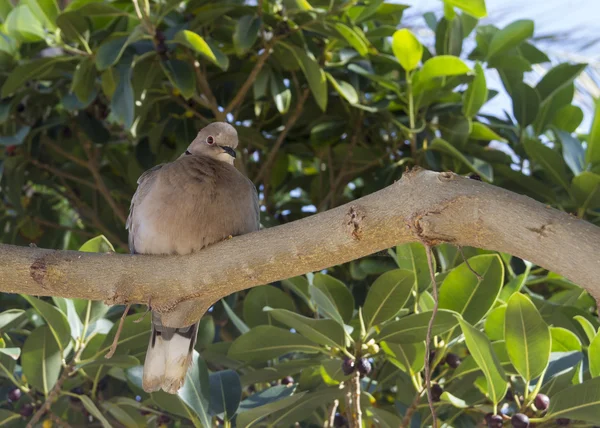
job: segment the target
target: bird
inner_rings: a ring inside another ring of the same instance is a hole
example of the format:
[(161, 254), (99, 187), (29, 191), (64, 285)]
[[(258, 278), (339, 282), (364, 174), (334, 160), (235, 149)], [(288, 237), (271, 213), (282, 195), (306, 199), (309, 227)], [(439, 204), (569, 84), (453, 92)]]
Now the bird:
[[(160, 164), (143, 173), (137, 181), (138, 186), (132, 200), (126, 226), (128, 232), (130, 253), (137, 254), (183, 255), (199, 251), (210, 245), (232, 237), (256, 231), (260, 226), (260, 213), (258, 196), (254, 184), (234, 166), (238, 137), (236, 129), (230, 124), (223, 122), (213, 122), (202, 128), (183, 154), (170, 163)], [(143, 370), (143, 388), (147, 393), (161, 390), (174, 395), (184, 384), (187, 371), (190, 365), (197, 336), (199, 322), (178, 329), (162, 325), (160, 313), (151, 310), (151, 334)], [(173, 311), (181, 311), (175, 317), (185, 319), (186, 305), (180, 304)]]

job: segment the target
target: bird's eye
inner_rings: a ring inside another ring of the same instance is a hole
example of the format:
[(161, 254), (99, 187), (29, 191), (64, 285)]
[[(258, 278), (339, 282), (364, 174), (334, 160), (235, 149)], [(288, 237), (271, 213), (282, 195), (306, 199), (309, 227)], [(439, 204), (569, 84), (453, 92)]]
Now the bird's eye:
[(215, 141), (214, 137), (209, 135), (206, 139), (206, 143), (210, 145), (213, 145)]
[(192, 153), (188, 150), (186, 150), (185, 153), (185, 155), (191, 155)]

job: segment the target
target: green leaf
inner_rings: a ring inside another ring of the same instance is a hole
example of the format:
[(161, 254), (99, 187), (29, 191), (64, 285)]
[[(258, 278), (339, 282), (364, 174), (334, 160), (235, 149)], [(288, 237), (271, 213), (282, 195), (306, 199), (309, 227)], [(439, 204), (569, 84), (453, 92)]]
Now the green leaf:
[(402, 426), (402, 420), (397, 414), (375, 407), (371, 407), (370, 411), (374, 416), (374, 420), (377, 424), (376, 426), (380, 428), (396, 428)]
[(228, 69), (229, 62), (228, 58), (214, 46), (212, 46), (199, 35), (189, 30), (180, 30), (175, 36), (173, 40), (185, 46), (189, 47), (209, 60), (219, 67), (224, 71)]
[(596, 330), (591, 322), (586, 318), (580, 315), (576, 315), (578, 316), (573, 317), (581, 326), (590, 342), (596, 337)]
[(581, 342), (576, 334), (564, 328), (560, 327), (550, 327), (550, 331), (552, 340), (551, 352), (561, 352), (582, 351), (582, 346)]
[(478, 19), (483, 18), (487, 16), (487, 12), (485, 2), (485, 0), (444, 0), (444, 3), (448, 5), (457, 7), (462, 10), (466, 13)]
[(415, 276), (412, 271), (401, 269), (395, 269), (387, 272), (378, 277), (369, 289), (363, 308), (363, 312), (367, 331), (372, 327), (380, 324), (394, 317), (406, 303), (412, 292), (415, 281)]
[(18, 359), (21, 354), (21, 349), (17, 347), (10, 347), (8, 348), (0, 348), (0, 353), (1, 353), (8, 356), (14, 360), (18, 360)]
[(295, 334), (280, 328), (267, 325), (262, 325), (252, 329), (247, 333), (237, 338), (232, 344), (228, 352), (228, 356), (232, 358), (247, 362), (258, 362), (276, 358), (288, 353), (293, 352), (316, 353), (322, 351), (322, 348), (312, 342), (299, 334)]
[(420, 372), (424, 368), (425, 346), (425, 342), (407, 343), (403, 343), (401, 344), (389, 342), (382, 342), (381, 347), (390, 362), (412, 376), (413, 375)]
[(287, 326), (294, 329), (300, 334), (318, 344), (342, 349), (346, 347), (345, 338), (345, 333), (343, 328), (337, 321), (326, 319), (314, 319), (306, 317), (284, 309), (277, 309), (267, 308), (268, 313), (274, 318)]
[(193, 350), (192, 363), (187, 372), (184, 384), (179, 390), (177, 394), (182, 401), (193, 410), (200, 420), (203, 426), (207, 427), (211, 425), (211, 419), (209, 415), (209, 402), (211, 395), (208, 370), (205, 363), (199, 355), (197, 351)]
[[(600, 99), (597, 99), (593, 122), (590, 129), (589, 134), (587, 141), (586, 162), (593, 166), (600, 165)], [(4, 93), (4, 87), (3, 89), (3, 95)]]
[(193, 96), (196, 90), (196, 78), (193, 66), (188, 62), (175, 59), (169, 59), (163, 62), (167, 76), (174, 86), (180, 91), (182, 96), (187, 100)]
[(99, 48), (96, 55), (96, 66), (99, 71), (104, 70), (116, 64), (120, 59), (128, 46), (144, 37), (144, 29), (140, 26), (138, 26), (133, 29), (129, 35), (126, 35), (112, 39), (102, 44)]
[(551, 350), (551, 337), (549, 328), (530, 299), (522, 293), (515, 293), (508, 301), (505, 318), (505, 340), (509, 356), (513, 365), (519, 373), (526, 381), (530, 381), (540, 376), (547, 367)]
[(354, 29), (340, 22), (339, 22), (334, 25), (336, 29), (340, 34), (348, 43), (351, 46), (362, 56), (368, 56), (368, 46), (367, 44)]
[(103, 413), (99, 410), (93, 401), (88, 396), (84, 395), (78, 395), (77, 397), (82, 403), (88, 412), (94, 417), (99, 420), (104, 428), (112, 428), (112, 426), (105, 417)]
[[(146, 418), (140, 414), (140, 411), (138, 407), (128, 406), (126, 405), (122, 407), (109, 401), (103, 401), (101, 405), (110, 415), (126, 428), (137, 428), (146, 424)], [(134, 401), (136, 405), (140, 404)]]
[(86, 42), (85, 32), (89, 31), (88, 23), (83, 15), (78, 12), (64, 12), (57, 17), (56, 22), (61, 31), (61, 35), (68, 40), (78, 43)]
[(343, 395), (343, 391), (336, 386), (312, 392), (302, 397), (289, 406), (273, 413), (269, 421), (271, 427), (285, 427), (292, 426), (295, 422), (304, 418), (309, 414), (313, 412), (325, 403), (329, 403), (336, 399), (341, 399)]
[[(314, 275), (313, 284), (309, 289), (312, 297), (316, 302), (318, 307), (323, 310), (328, 317), (336, 319), (336, 311), (341, 319), (341, 323), (347, 323), (351, 320), (354, 310), (354, 298), (346, 285), (337, 279), (329, 275), (318, 273)], [(323, 296), (330, 302), (329, 305), (323, 301)], [(333, 309), (328, 307), (332, 305)], [(337, 320), (340, 321), (339, 317)]]
[(23, 87), (28, 80), (39, 80), (53, 71), (55, 65), (61, 62), (70, 61), (75, 58), (71, 57), (56, 57), (54, 58), (44, 58), (25, 63), (14, 68), (10, 73), (8, 77), (5, 81), (2, 87), (1, 97), (4, 98), (10, 96), (10, 95)]
[(43, 325), (35, 329), (27, 338), (23, 346), (21, 361), (24, 377), (25, 375), (29, 384), (46, 395), (50, 392), (56, 383), (60, 375), (62, 359), (61, 353), (53, 334), (48, 326)]
[(0, 426), (11, 427), (18, 427), (22, 426), (22, 416), (18, 413), (14, 413), (9, 411), (5, 409), (0, 409)]
[(465, 401), (453, 395), (446, 391), (442, 393), (441, 397), (441, 401), (449, 403), (456, 408), (463, 409), (470, 407)]
[(58, 309), (54, 306), (46, 302), (31, 296), (22, 295), (36, 311), (43, 317), (51, 331), (56, 341), (59, 348), (63, 350), (67, 347), (71, 339), (71, 334), (68, 321), (65, 315)]
[(484, 70), (479, 62), (476, 62), (474, 69), (474, 78), (465, 92), (463, 96), (463, 102), (462, 111), (465, 116), (472, 119), (479, 111), (488, 98), (488, 92)]
[(3, 137), (0, 137), (0, 146), (19, 145), (24, 143), (32, 128), (28, 126), (24, 126), (19, 129), (16, 134)]
[(524, 83), (519, 83), (513, 90), (511, 95), (513, 104), (513, 113), (518, 123), (523, 127), (525, 127), (533, 123), (536, 119), (539, 112), (541, 100), (537, 90)]
[(272, 319), (271, 313), (262, 310), (266, 307), (286, 309), (290, 311), (295, 310), (293, 301), (291, 297), (283, 291), (271, 285), (266, 285), (252, 288), (245, 298), (243, 304), (243, 316), (246, 323), (249, 327), (254, 327), (263, 324), (267, 324), (271, 325), (275, 324)]
[(128, 131), (132, 127), (134, 120), (134, 112), (135, 108), (134, 103), (134, 97), (133, 88), (131, 83), (132, 73), (132, 68), (126, 65), (118, 67), (118, 71), (120, 78), (116, 89), (111, 101), (111, 108), (114, 113), (120, 120)]
[(545, 74), (543, 78), (539, 81), (535, 88), (539, 95), (542, 102), (548, 99), (558, 92), (566, 86), (572, 83), (575, 78), (584, 70), (587, 64), (574, 64), (562, 63), (553, 68)]
[(575, 199), (581, 208), (595, 209), (600, 207), (600, 175), (587, 171), (585, 171), (573, 178), (571, 185), (571, 191)]
[(460, 59), (458, 57), (447, 55), (441, 55), (430, 58), (426, 61), (420, 71), (419, 76), (420, 81), (424, 81), (431, 80), (435, 78), (465, 74), (470, 71), (469, 67)]
[(345, 81), (341, 80), (336, 80), (331, 74), (326, 72), (326, 76), (329, 81), (337, 92), (351, 104), (357, 104), (359, 101), (359, 97), (357, 92), (355, 88), (349, 83)]
[(487, 382), (487, 389), (489, 397), (496, 406), (504, 397), (508, 388), (505, 374), (503, 369), (499, 362), (490, 342), (485, 335), (470, 324), (466, 320), (458, 319), (465, 337), (465, 341), (471, 355), (483, 372)]
[(518, 46), (527, 39), (532, 37), (534, 32), (534, 22), (531, 20), (517, 20), (494, 34), (490, 43), (487, 56), (489, 58)]
[(480, 280), (469, 268), (465, 262), (452, 270), (446, 277), (441, 285), (439, 299), (439, 307), (457, 312), (469, 323), (476, 324), (489, 312), (498, 296), (504, 280), (504, 266), (499, 256), (495, 254), (485, 254), (472, 257), (468, 261), (472, 269), (482, 277)]
[(472, 122), (471, 132), (469, 133), (469, 139), (490, 141), (494, 140), (499, 141), (506, 142), (506, 139), (502, 137), (495, 132), (486, 125), (479, 122)]
[(554, 419), (559, 418), (565, 418), (593, 423), (598, 422), (598, 414), (600, 414), (600, 376), (574, 386), (564, 389), (553, 396), (549, 408), (545, 417)]
[(196, 349), (201, 349), (213, 343), (215, 336), (215, 325), (213, 317), (209, 315), (202, 317), (199, 325), (198, 332), (198, 336), (197, 340)]
[(237, 20), (236, 27), (233, 36), (233, 42), (235, 50), (238, 55), (242, 55), (248, 51), (254, 44), (257, 39), (261, 24), (261, 20), (259, 17), (252, 15), (245, 15)]
[(506, 308), (505, 304), (497, 307), (490, 312), (486, 318), (484, 328), (486, 334), (491, 341), (500, 340), (504, 340), (504, 329)]
[[(492, 349), (502, 367), (509, 373), (514, 372), (516, 375), (516, 372), (512, 366), (506, 348), (505, 342), (503, 341), (497, 341), (492, 343)], [(480, 367), (471, 354), (464, 359), (462, 361), (460, 365), (453, 374), (451, 379), (460, 377), (480, 371)]]
[(230, 420), (235, 414), (241, 401), (242, 391), (242, 387), (239, 376), (234, 370), (225, 370), (209, 374), (210, 394), (210, 411), (212, 415), (222, 415), (222, 419)]
[(55, 0), (22, 0), (19, 4), (24, 4), (28, 6), (31, 11), (43, 26), (51, 30), (55, 30), (56, 28), (55, 22), (59, 12), (58, 6)]
[[(427, 258), (426, 249), (421, 243), (414, 243), (404, 244), (396, 247), (396, 262), (399, 268), (412, 271), (415, 276), (415, 285), (418, 291), (422, 292), (428, 289), (431, 285), (431, 276), (429, 270)], [(434, 257), (433, 263), (434, 273), (436, 268), (436, 261)]]
[(551, 149), (536, 139), (530, 138), (524, 138), (523, 145), (526, 152), (532, 161), (536, 163), (543, 168), (544, 173), (557, 184), (561, 185), (564, 189), (569, 189), (568, 179), (564, 163), (559, 153)]
[(311, 301), (309, 290), (309, 284), (308, 279), (304, 276), (297, 276), (282, 281), (282, 286), (294, 292), (298, 296), (314, 311), (314, 306)]
[[(412, 314), (395, 321), (390, 322), (383, 327), (377, 337), (376, 341), (387, 341), (400, 344), (421, 342), (425, 340), (429, 323), (432, 315), (431, 311)], [(433, 335), (438, 335), (450, 330), (458, 325), (455, 311), (440, 309), (435, 318), (432, 331)]]
[(584, 119), (584, 115), (583, 111), (580, 107), (568, 104), (562, 107), (555, 113), (551, 123), (556, 127), (569, 133), (575, 132), (583, 120)]
[(317, 103), (322, 111), (326, 111), (328, 94), (327, 91), (327, 82), (325, 74), (315, 59), (307, 54), (305, 50), (296, 46), (282, 42), (278, 43), (290, 51), (296, 59), (308, 82), (312, 93)]
[(10, 330), (13, 326), (22, 321), (26, 320), (26, 314), (24, 310), (20, 309), (10, 309), (0, 313), (0, 330), (5, 331)]
[[(117, 349), (115, 355), (132, 354), (143, 350), (147, 347), (150, 331), (150, 317), (145, 317), (141, 322), (135, 322), (140, 319), (140, 314), (134, 314), (126, 317), (124, 321), (117, 345)], [(98, 356), (104, 356), (109, 350), (115, 336), (119, 324), (117, 321), (104, 340), (101, 348), (97, 353)]]
[(292, 94), (290, 89), (285, 86), (283, 77), (279, 73), (273, 72), (270, 79), (270, 91), (273, 98), (275, 102), (275, 105), (279, 113), (283, 114), (287, 113), (290, 107), (292, 98)]
[(590, 374), (592, 378), (599, 377), (600, 375), (600, 334), (597, 333), (593, 340), (590, 343), (588, 350), (589, 368)]
[(71, 90), (83, 104), (89, 99), (94, 87), (96, 76), (96, 72), (93, 58), (89, 57), (82, 60), (78, 65), (73, 76), (73, 82), (72, 80)]
[[(290, 407), (304, 397), (306, 391), (290, 396), (287, 395), (288, 389), (291, 394), (294, 389), (283, 387), (273, 387), (251, 396), (240, 404), (240, 408), (239, 413), (236, 419), (237, 426), (249, 428), (263, 419), (277, 411), (283, 409)], [(251, 400), (250, 402), (246, 404), (247, 400)]]
[(430, 145), (431, 150), (437, 150), (448, 154), (464, 163), (470, 170), (480, 175), (488, 181), (493, 181), (493, 171), (490, 164), (479, 159), (465, 156), (460, 151), (447, 141), (440, 138), (435, 138)]
[(101, 356), (96, 359), (91, 361), (87, 361), (76, 366), (78, 368), (85, 368), (87, 369), (100, 366), (105, 365), (112, 367), (129, 368), (134, 367), (139, 365), (140, 363), (139, 359), (131, 355), (115, 355), (109, 359), (104, 358), (104, 356)]
[(565, 162), (574, 175), (578, 175), (583, 171), (585, 164), (584, 160), (585, 154), (582, 144), (577, 138), (573, 137), (570, 133), (560, 130), (555, 130), (555, 133), (561, 143), (563, 156)]
[(28, 6), (24, 4), (20, 4), (10, 11), (4, 24), (4, 28), (7, 33), (19, 41), (26, 43), (31, 43), (43, 40), (45, 36), (45, 31), (43, 26)]
[(233, 324), (234, 324), (240, 333), (243, 334), (247, 333), (250, 329), (244, 322), (241, 318), (239, 318), (235, 312), (230, 308), (225, 299), (222, 299), (221, 302), (225, 310)]

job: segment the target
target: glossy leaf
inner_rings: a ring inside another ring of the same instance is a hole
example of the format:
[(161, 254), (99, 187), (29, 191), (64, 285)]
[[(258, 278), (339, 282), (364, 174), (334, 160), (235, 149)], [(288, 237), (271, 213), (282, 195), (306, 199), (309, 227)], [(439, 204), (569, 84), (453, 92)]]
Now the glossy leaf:
[(527, 39), (532, 37), (534, 32), (534, 22), (531, 20), (517, 20), (494, 34), (490, 43), (488, 54), (488, 58), (506, 51), (519, 45)]
[(180, 60), (170, 59), (164, 62), (165, 71), (169, 79), (172, 83), (181, 93), (181, 94), (186, 100), (190, 98), (194, 95), (196, 88), (196, 76), (192, 65), (188, 62)]
[(473, 357), (479, 367), (483, 371), (487, 384), (487, 389), (489, 397), (495, 405), (501, 401), (504, 397), (508, 388), (508, 385), (504, 371), (494, 352), (491, 344), (484, 334), (471, 325), (466, 320), (458, 319), (465, 337), (465, 341), (472, 357)]
[(495, 308), (487, 315), (484, 326), (484, 330), (486, 334), (491, 341), (504, 340), (505, 335), (504, 326), (505, 320), (506, 306), (502, 305)]
[(476, 18), (483, 18), (487, 16), (487, 12), (486, 7), (485, 0), (443, 0), (446, 4), (457, 7), (462, 10), (466, 13)]
[(492, 141), (492, 140), (505, 142), (507, 140), (502, 137), (495, 132), (486, 125), (479, 122), (473, 122), (472, 125), (471, 131), (469, 135), (469, 139), (479, 140)]
[(571, 191), (580, 207), (584, 208), (595, 209), (600, 207), (600, 174), (585, 171), (574, 177), (571, 183)]
[(600, 414), (600, 377), (596, 377), (581, 384), (570, 387), (559, 392), (553, 396), (546, 416), (555, 419), (560, 418), (564, 418), (594, 423), (598, 421), (598, 414)]
[(263, 324), (273, 325), (274, 323), (270, 312), (262, 310), (266, 307), (286, 309), (290, 311), (294, 311), (294, 303), (290, 296), (278, 288), (270, 285), (259, 286), (252, 288), (244, 300), (243, 305), (243, 314), (246, 324), (250, 327), (254, 327)]
[(345, 284), (333, 277), (319, 273), (314, 276), (313, 283), (309, 288), (311, 296), (316, 303), (319, 309), (325, 315), (342, 323), (348, 323), (352, 317), (354, 309), (354, 298)]
[(515, 293), (508, 301), (505, 318), (505, 340), (509, 356), (513, 365), (522, 377), (527, 381), (534, 379), (541, 375), (547, 367), (551, 350), (551, 337), (549, 328), (530, 299), (521, 293)]
[[(592, 165), (596, 165), (600, 164), (600, 99), (596, 103), (594, 116), (592, 124), (589, 132), (589, 136), (587, 141), (588, 145), (586, 153), (586, 160), (588, 164)], [(4, 94), (4, 87), (3, 92)]]
[(72, 83), (71, 90), (81, 102), (85, 102), (89, 98), (91, 93), (94, 88), (96, 73), (94, 62), (90, 57), (80, 62), (75, 71)]
[(71, 340), (70, 326), (66, 317), (61, 311), (54, 306), (46, 302), (31, 296), (23, 295), (23, 296), (29, 303), (45, 320), (56, 342), (61, 349), (65, 349)]
[(363, 314), (367, 330), (374, 326), (382, 323), (394, 317), (405, 304), (410, 296), (414, 286), (415, 280), (415, 276), (412, 271), (401, 269), (396, 269), (387, 272), (378, 277), (369, 289), (366, 300), (363, 306)]
[(355, 104), (359, 102), (358, 94), (355, 88), (349, 83), (345, 81), (341, 80), (336, 80), (331, 74), (326, 72), (326, 76), (329, 81), (339, 94), (344, 98), (351, 104)]
[(52, 390), (58, 379), (61, 371), (62, 363), (61, 352), (51, 330), (48, 326), (40, 326), (34, 330), (27, 338), (23, 346), (21, 361), (23, 372), (27, 379), (28, 383), (41, 392), (47, 395)]
[(487, 162), (472, 158), (468, 158), (461, 153), (460, 151), (447, 141), (440, 138), (435, 138), (431, 143), (431, 149), (440, 151), (448, 154), (465, 164), (469, 169), (483, 177), (488, 181), (493, 181), (493, 170)]
[(341, 399), (344, 393), (337, 387), (329, 387), (331, 388), (322, 389), (305, 395), (284, 409), (274, 412), (270, 420), (271, 426), (275, 427), (284, 426), (289, 426), (305, 415), (314, 411), (325, 403), (329, 403), (336, 399)]
[(275, 103), (277, 110), (282, 114), (287, 113), (290, 107), (292, 98), (291, 90), (285, 86), (282, 76), (275, 72), (271, 74), (270, 85), (270, 91)]
[(573, 318), (577, 321), (584, 331), (588, 340), (591, 342), (596, 336), (596, 330), (591, 322), (586, 318), (580, 315), (578, 315)]
[(540, 97), (541, 101), (545, 101), (554, 95), (566, 86), (572, 83), (575, 78), (580, 74), (587, 65), (588, 64), (570, 64), (564, 63), (558, 65), (547, 72), (544, 76), (538, 83), (535, 88)]
[(498, 296), (504, 280), (504, 266), (499, 256), (492, 254), (485, 254), (469, 258), (469, 263), (472, 269), (480, 275), (481, 279), (474, 275), (465, 262), (454, 269), (446, 276), (440, 288), (439, 297), (439, 307), (460, 313), (468, 323), (476, 324), (489, 312)]
[(561, 130), (556, 130), (556, 134), (562, 146), (563, 159), (574, 175), (578, 175), (583, 171), (585, 164), (584, 158), (585, 154), (583, 147), (580, 141), (569, 133)]
[(179, 390), (177, 394), (181, 400), (191, 408), (204, 426), (210, 426), (211, 419), (209, 415), (210, 389), (208, 370), (205, 363), (196, 350), (194, 350), (191, 365), (187, 372), (184, 384)]
[(241, 336), (234, 341), (229, 349), (228, 354), (229, 357), (243, 361), (250, 362), (263, 361), (279, 357), (285, 354), (293, 352), (314, 353), (320, 352), (322, 348), (299, 334), (295, 334), (280, 328), (266, 325), (262, 325), (252, 329), (247, 333)]
[[(387, 341), (400, 344), (421, 342), (425, 340), (428, 326), (432, 315), (431, 311), (409, 315), (398, 320), (390, 322), (383, 327), (377, 337), (376, 341)], [(456, 316), (456, 312), (442, 309), (440, 309), (435, 318), (432, 331), (433, 335), (439, 335), (457, 326), (458, 322)]]
[[(283, 409), (289, 408), (303, 398), (308, 393), (305, 391), (287, 397), (287, 391), (279, 389), (275, 390), (276, 387), (267, 389), (261, 393), (261, 397), (254, 398), (260, 405), (249, 408), (242, 407), (245, 401), (240, 404), (240, 412), (236, 420), (238, 426), (250, 427), (277, 411)], [(289, 392), (293, 392), (293, 388), (288, 388)], [(259, 394), (254, 394), (253, 397)]]
[(353, 28), (340, 22), (335, 24), (335, 28), (338, 32), (346, 41), (351, 46), (362, 56), (366, 56), (368, 53), (368, 45)]
[(173, 40), (179, 43), (189, 47), (212, 62), (223, 70), (227, 70), (229, 63), (228, 58), (221, 53), (216, 47), (212, 47), (207, 41), (198, 34), (192, 31), (186, 30), (181, 30), (175, 35)]
[(133, 88), (131, 83), (132, 71), (131, 67), (124, 65), (118, 68), (119, 80), (111, 101), (111, 108), (116, 115), (128, 130), (132, 127), (134, 119), (134, 97)]
[(233, 43), (237, 54), (241, 55), (248, 51), (254, 44), (258, 37), (259, 30), (261, 25), (261, 18), (251, 15), (245, 15), (237, 20), (235, 31), (233, 35)]
[(561, 352), (580, 351), (582, 350), (582, 346), (581, 342), (576, 334), (567, 329), (560, 327), (550, 327), (550, 331), (552, 339), (552, 343), (551, 352)]
[(326, 319), (314, 319), (306, 317), (284, 309), (278, 309), (266, 308), (265, 310), (275, 319), (298, 332), (298, 333), (317, 344), (328, 346), (335, 348), (345, 348), (345, 333), (343, 328), (337, 321)]
[(560, 154), (546, 146), (536, 139), (526, 138), (523, 142), (525, 150), (533, 162), (534, 162), (543, 168), (544, 173), (557, 184), (561, 185), (565, 189), (569, 188), (566, 170)]
[(415, 69), (421, 61), (423, 54), (423, 47), (414, 34), (409, 29), (400, 29), (395, 32), (392, 39), (392, 49), (395, 56), (406, 71), (411, 71)]
[(519, 124), (523, 127), (525, 127), (533, 123), (537, 118), (541, 102), (539, 94), (535, 89), (524, 83), (519, 83), (514, 89), (511, 94), (513, 105), (513, 113)]
[(242, 387), (239, 376), (234, 370), (224, 370), (209, 374), (210, 396), (210, 413), (214, 415), (222, 415), (221, 417), (228, 420), (232, 418), (236, 412), (240, 403), (242, 394)]
[(488, 93), (485, 74), (481, 64), (476, 63), (474, 70), (474, 78), (465, 92), (463, 96), (463, 101), (462, 112), (466, 117), (471, 118), (475, 116), (486, 101), (488, 97)]
[(72, 57), (57, 57), (55, 58), (47, 58), (39, 59), (22, 64), (14, 68), (10, 73), (8, 77), (4, 82), (1, 93), (2, 98), (7, 97), (20, 88), (29, 80), (36, 79), (34, 80), (40, 79), (52, 72), (55, 66), (62, 62), (72, 61)]
[[(415, 277), (415, 285), (420, 293), (428, 289), (431, 285), (431, 276), (429, 270), (427, 259), (426, 248), (420, 243), (408, 243), (396, 247), (396, 262), (399, 268), (412, 271)], [(432, 261), (435, 272), (436, 266), (435, 257)]]
[(445, 55), (441, 55), (428, 59), (424, 64), (419, 75), (419, 79), (422, 81), (430, 80), (436, 78), (465, 74), (470, 71), (469, 67), (460, 59), (457, 57)]
[(557, 111), (554, 116), (552, 120), (552, 124), (557, 128), (569, 133), (575, 132), (583, 120), (584, 119), (584, 115), (583, 111), (580, 107), (568, 104), (564, 106)]
[(407, 343), (402, 343), (382, 342), (381, 346), (390, 362), (411, 375), (418, 373), (424, 368), (425, 346), (425, 342)]

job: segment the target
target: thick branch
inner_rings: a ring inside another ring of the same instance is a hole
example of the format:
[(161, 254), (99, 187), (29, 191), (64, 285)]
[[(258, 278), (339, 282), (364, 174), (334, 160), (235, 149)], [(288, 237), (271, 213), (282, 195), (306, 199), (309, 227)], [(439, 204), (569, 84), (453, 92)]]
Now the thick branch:
[[(330, 267), (407, 242), (450, 243), (463, 246), (472, 246), (511, 254), (553, 271), (584, 287), (597, 299), (600, 295), (600, 228), (523, 196), (477, 181), (451, 174), (417, 170), (405, 174), (401, 180), (384, 189), (337, 208), (290, 223), (228, 240), (188, 256), (159, 256), (82, 253), (0, 245), (0, 291), (5, 292), (82, 298), (117, 303), (146, 303), (151, 300), (153, 309), (163, 312), (163, 322), (173, 326), (182, 326), (197, 321), (211, 304), (233, 292)], [(182, 301), (191, 309), (186, 319), (173, 318), (171, 310)]]

